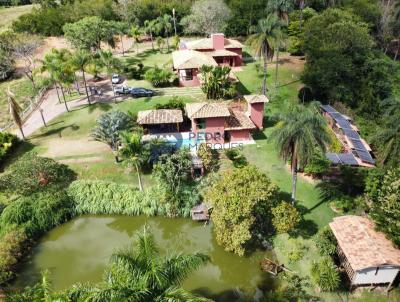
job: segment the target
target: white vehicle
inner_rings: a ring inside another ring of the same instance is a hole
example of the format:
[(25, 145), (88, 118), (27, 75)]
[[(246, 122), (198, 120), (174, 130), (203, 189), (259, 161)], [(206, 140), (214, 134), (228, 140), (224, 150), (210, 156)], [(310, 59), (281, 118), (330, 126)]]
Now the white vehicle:
[(120, 76), (117, 74), (113, 74), (112, 77), (112, 83), (114, 84), (118, 84), (120, 81)]

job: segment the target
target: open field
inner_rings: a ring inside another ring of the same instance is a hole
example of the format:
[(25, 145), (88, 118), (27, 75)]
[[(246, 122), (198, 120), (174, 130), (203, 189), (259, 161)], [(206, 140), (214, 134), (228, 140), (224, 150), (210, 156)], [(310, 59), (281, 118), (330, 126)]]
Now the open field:
[(12, 22), (20, 16), (31, 11), (33, 9), (34, 5), (25, 5), (23, 6), (15, 6), (6, 8), (0, 7), (0, 32), (7, 29), (10, 25), (11, 26)]

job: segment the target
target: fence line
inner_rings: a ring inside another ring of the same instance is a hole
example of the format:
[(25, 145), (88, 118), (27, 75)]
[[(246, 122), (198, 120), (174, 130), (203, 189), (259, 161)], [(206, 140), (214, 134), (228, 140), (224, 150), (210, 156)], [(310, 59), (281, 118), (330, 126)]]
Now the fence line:
[[(25, 123), (25, 122), (32, 113), (39, 107), (43, 100), (43, 97), (49, 88), (50, 87), (44, 87), (39, 90), (38, 94), (32, 98), (30, 98), (30, 102), (29, 106), (24, 109), (21, 115), (22, 122)], [(13, 127), (15, 123), (11, 122), (8, 124), (3, 128), (0, 128), (0, 131), (5, 131)]]

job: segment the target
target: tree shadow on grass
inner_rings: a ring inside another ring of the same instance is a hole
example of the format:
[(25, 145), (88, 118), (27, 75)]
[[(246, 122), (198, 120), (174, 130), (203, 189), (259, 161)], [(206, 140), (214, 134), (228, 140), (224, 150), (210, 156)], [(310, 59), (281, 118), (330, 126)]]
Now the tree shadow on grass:
[(8, 166), (15, 162), (18, 158), (26, 153), (31, 151), (34, 147), (35, 146), (28, 140), (26, 141), (22, 141), (15, 146), (16, 147), (12, 149), (2, 161), (0, 161), (0, 173), (4, 171)]
[(242, 82), (239, 81), (237, 84), (237, 89), (238, 93), (242, 95), (246, 95), (250, 94), (250, 91), (244, 86)]
[(79, 130), (80, 128), (78, 125), (74, 124), (69, 124), (71, 125), (55, 128), (54, 128), (42, 133), (31, 137), (31, 139), (34, 139), (43, 138), (57, 134), (61, 137), (63, 136), (61, 134), (63, 130), (68, 129), (75, 131)]

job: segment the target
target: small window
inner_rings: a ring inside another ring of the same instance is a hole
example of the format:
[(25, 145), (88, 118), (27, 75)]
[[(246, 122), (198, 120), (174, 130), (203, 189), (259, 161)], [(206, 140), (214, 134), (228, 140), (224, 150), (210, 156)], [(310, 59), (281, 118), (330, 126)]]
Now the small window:
[(192, 69), (187, 69), (186, 71), (185, 69), (186, 77), (185, 75), (185, 80), (188, 81), (193, 80), (193, 73)]
[(204, 119), (196, 119), (196, 129), (204, 129), (206, 128), (206, 124)]

